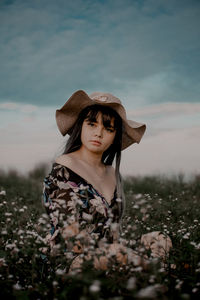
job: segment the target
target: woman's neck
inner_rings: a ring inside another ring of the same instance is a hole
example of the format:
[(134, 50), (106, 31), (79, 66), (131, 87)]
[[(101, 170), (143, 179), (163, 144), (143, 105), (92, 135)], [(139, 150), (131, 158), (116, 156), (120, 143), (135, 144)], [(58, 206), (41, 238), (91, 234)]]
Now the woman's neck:
[(76, 157), (77, 158), (90, 165), (93, 167), (98, 168), (96, 167), (102, 168), (104, 166), (101, 161), (102, 155), (102, 154), (95, 153), (87, 151), (86, 149), (81, 147), (80, 149), (75, 152), (74, 153)]

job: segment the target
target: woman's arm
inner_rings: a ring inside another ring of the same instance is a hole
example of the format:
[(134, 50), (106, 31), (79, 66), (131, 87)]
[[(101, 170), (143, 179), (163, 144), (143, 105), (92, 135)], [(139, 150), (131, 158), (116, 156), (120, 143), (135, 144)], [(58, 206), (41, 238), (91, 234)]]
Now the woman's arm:
[(44, 179), (43, 187), (43, 192), (44, 204), (46, 211), (50, 218), (51, 229), (50, 233), (47, 237), (47, 241), (52, 249), (59, 241), (61, 237), (64, 238), (67, 250), (73, 250), (74, 245), (73, 245), (72, 241), (75, 236), (79, 234), (79, 210), (80, 202), (77, 195), (76, 190), (77, 189), (76, 185), (68, 180), (69, 174), (67, 174), (66, 170), (58, 170), (52, 169), (51, 173)]

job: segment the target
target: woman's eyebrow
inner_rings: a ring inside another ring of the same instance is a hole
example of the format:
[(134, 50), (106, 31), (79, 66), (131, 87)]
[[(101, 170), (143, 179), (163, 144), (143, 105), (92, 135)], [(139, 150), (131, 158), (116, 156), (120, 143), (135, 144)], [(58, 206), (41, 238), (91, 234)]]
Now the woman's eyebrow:
[(89, 118), (86, 118), (87, 123), (88, 122), (91, 122), (96, 123), (97, 122), (96, 119), (92, 119), (88, 117)]

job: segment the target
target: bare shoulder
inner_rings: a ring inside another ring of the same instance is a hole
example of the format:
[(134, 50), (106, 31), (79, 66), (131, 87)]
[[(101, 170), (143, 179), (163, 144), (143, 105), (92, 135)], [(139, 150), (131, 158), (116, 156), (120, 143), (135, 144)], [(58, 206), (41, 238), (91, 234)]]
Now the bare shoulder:
[(69, 167), (71, 167), (73, 164), (73, 159), (70, 154), (64, 154), (60, 156), (55, 159), (55, 162), (62, 165)]

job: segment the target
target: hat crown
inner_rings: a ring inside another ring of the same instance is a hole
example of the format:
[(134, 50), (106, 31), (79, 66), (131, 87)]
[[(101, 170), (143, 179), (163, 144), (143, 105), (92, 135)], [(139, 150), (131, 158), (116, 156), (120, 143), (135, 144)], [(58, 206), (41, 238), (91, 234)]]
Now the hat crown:
[(105, 103), (108, 102), (114, 102), (119, 104), (122, 105), (120, 99), (119, 99), (111, 94), (109, 93), (95, 92), (89, 95), (89, 97), (93, 100), (101, 101)]

